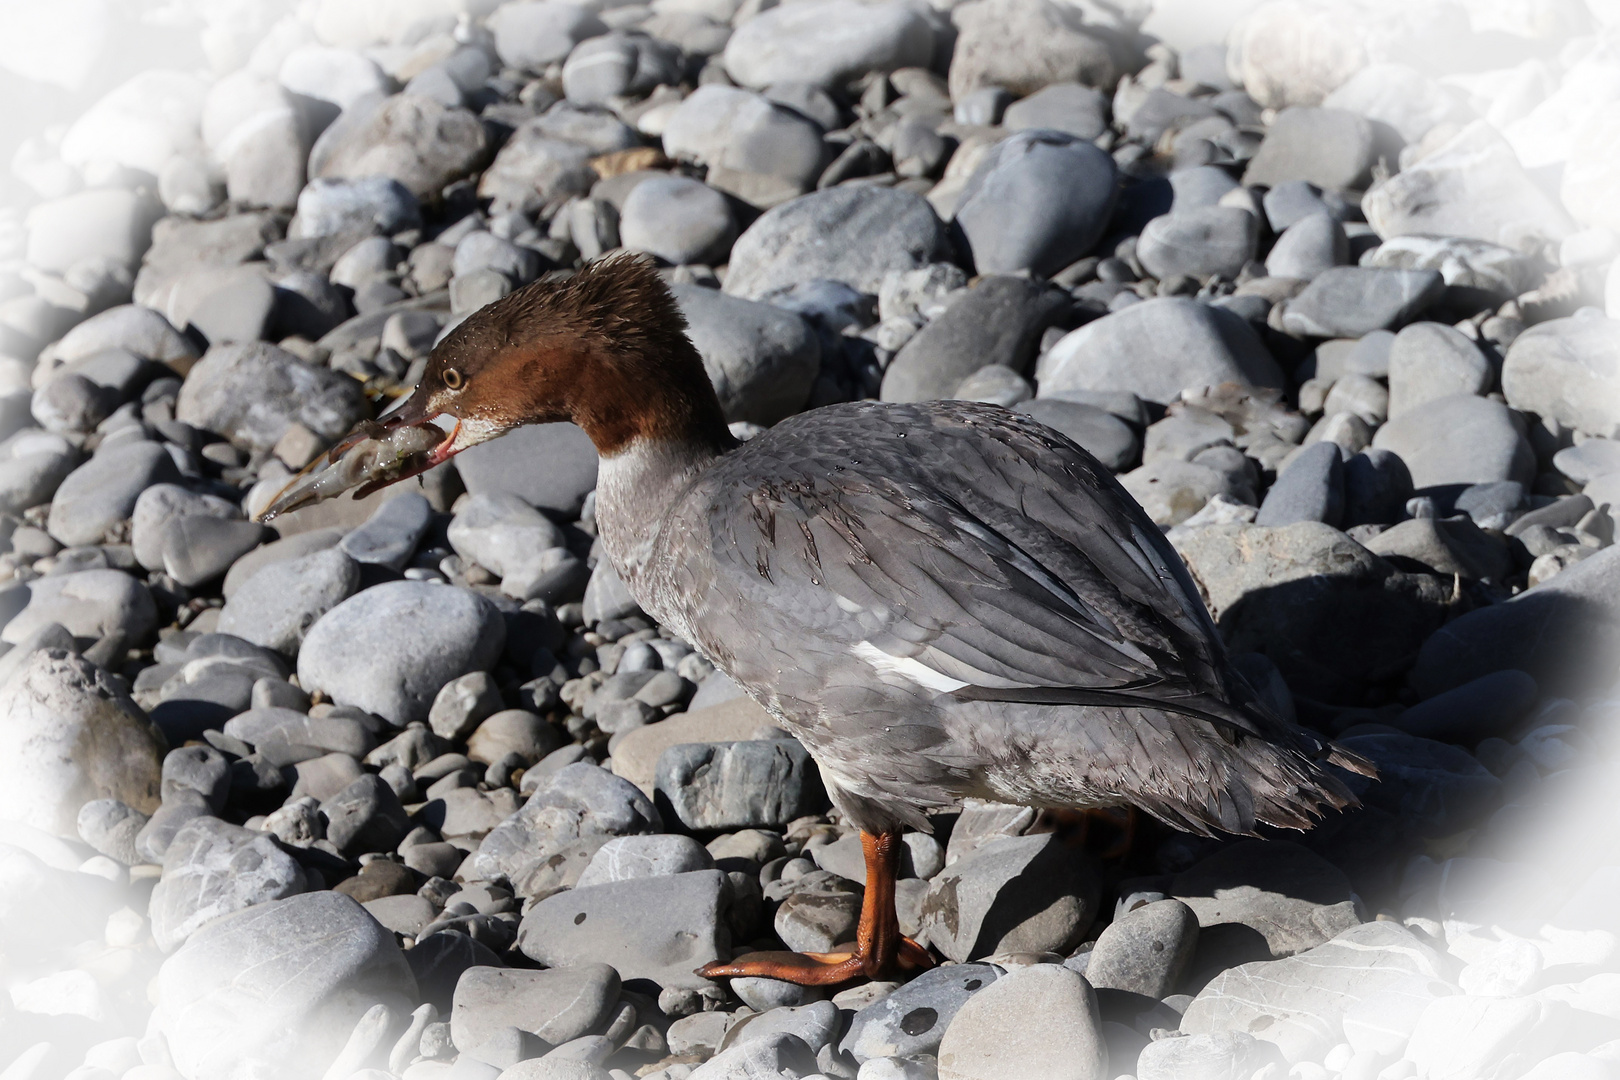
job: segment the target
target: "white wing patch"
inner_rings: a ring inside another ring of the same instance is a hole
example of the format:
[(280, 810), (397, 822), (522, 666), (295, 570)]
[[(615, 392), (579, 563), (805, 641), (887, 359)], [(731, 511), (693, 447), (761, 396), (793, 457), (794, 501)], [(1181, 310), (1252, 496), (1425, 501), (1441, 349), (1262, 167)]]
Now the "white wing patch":
[(962, 688), (970, 684), (943, 674), (912, 658), (895, 656), (884, 651), (868, 641), (861, 641), (851, 648), (851, 652), (874, 668), (878, 673), (898, 675), (921, 687), (940, 693), (948, 693)]

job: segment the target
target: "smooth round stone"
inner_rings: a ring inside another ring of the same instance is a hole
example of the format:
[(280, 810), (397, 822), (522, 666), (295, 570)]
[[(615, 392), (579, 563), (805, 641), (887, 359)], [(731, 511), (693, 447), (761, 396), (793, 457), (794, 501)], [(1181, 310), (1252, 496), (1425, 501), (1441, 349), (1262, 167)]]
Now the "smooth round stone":
[(126, 304), (111, 308), (87, 319), (68, 331), (53, 347), (54, 354), (62, 363), (69, 363), (107, 349), (122, 348), (135, 355), (155, 362), (169, 364), (180, 371), (200, 354), (196, 345), (181, 333), (158, 311), (142, 305)]
[(703, 86), (682, 101), (667, 120), (662, 137), (665, 153), (677, 159), (697, 162), (709, 166), (708, 182), (757, 205), (775, 205), (812, 189), (824, 165), (826, 155), (819, 126), (793, 110), (775, 104), (760, 94), (739, 88), (712, 84)]
[(1026, 131), (1010, 136), (989, 150), (962, 192), (954, 218), (979, 273), (1012, 274), (1027, 270), (1047, 277), (1087, 254), (1100, 238), (1115, 204), (1116, 169), (1112, 158), (1089, 142), (1060, 132)]
[(688, 322), (688, 334), (701, 355), (728, 422), (747, 421), (771, 425), (802, 409), (821, 366), (821, 346), (816, 334), (801, 316), (771, 304), (760, 303), (694, 285), (676, 284), (671, 288)]
[(1108, 1051), (1103, 1039), (1096, 995), (1084, 977), (1058, 964), (1041, 964), (1010, 972), (968, 1000), (955, 1015), (938, 1048), (939, 1080), (997, 1080), (1010, 1076), (1037, 1076), (1054, 1080), (1104, 1080), (1107, 1076)]
[(1574, 446), (1559, 451), (1553, 458), (1553, 465), (1562, 474), (1577, 483), (1584, 485), (1604, 476), (1620, 473), (1620, 441), (1606, 438), (1591, 438)]
[(1116, 472), (1129, 467), (1140, 455), (1140, 440), (1131, 427), (1109, 412), (1092, 405), (1055, 398), (1045, 398), (1019, 403), (1013, 410), (1025, 413), (1069, 438), (1093, 455), (1108, 468)]
[(147, 570), (161, 570), (164, 565), (164, 550), (172, 526), (178, 519), (189, 516), (205, 516), (221, 519), (240, 519), (241, 511), (238, 506), (220, 497), (192, 491), (178, 484), (164, 483), (146, 488), (136, 500), (132, 514), (130, 534), (135, 560)]
[(0, 460), (0, 512), (14, 513), (49, 502), (64, 479), (71, 473), (78, 462), (77, 451), (64, 440), (56, 441), (59, 437), (38, 435), (31, 437), (21, 433), (6, 443), (9, 455)]
[(1344, 469), (1340, 449), (1335, 443), (1323, 441), (1307, 447), (1296, 456), (1279, 475), (1261, 505), (1254, 523), (1264, 526), (1280, 526), (1302, 521), (1320, 521), (1337, 527), (1342, 520), (1344, 504)]
[(1342, 109), (1294, 107), (1282, 110), (1270, 124), (1258, 152), (1250, 161), (1244, 175), (1245, 185), (1270, 186), (1290, 181), (1305, 181), (1327, 190), (1365, 190), (1377, 152), (1374, 130), (1366, 118)]
[(726, 197), (701, 182), (680, 176), (659, 176), (638, 183), (625, 199), (620, 214), (620, 237), (624, 247), (649, 253), (673, 265), (693, 263), (711, 265), (725, 262), (737, 227)]
[(215, 346), (193, 367), (183, 385), (175, 407), (176, 418), (195, 427), (221, 434), (243, 449), (270, 450), (295, 422), (334, 442), (369, 412), (359, 383), (344, 374), (310, 365), (278, 347), (260, 342), (244, 344)]
[(801, 3), (770, 9), (741, 24), (733, 33), (723, 54), (726, 71), (740, 86), (759, 87), (794, 79), (836, 90), (873, 72), (892, 72), (899, 68), (928, 66), (935, 47), (933, 28), (922, 14), (902, 6), (861, 4), (855, 0), (807, 0)]
[(1395, 726), (1418, 737), (1474, 746), (1482, 739), (1501, 735), (1526, 714), (1536, 701), (1539, 688), (1534, 678), (1524, 672), (1510, 669), (1485, 675), (1412, 706), (1395, 718)]
[[(1066, 293), (1045, 284), (1010, 275), (984, 275), (970, 288), (953, 293), (946, 301), (945, 310), (917, 332), (902, 347), (886, 368), (880, 394), (885, 401), (922, 401), (965, 396), (958, 391), (966, 379), (991, 365), (999, 365), (1019, 381), (1036, 354), (1042, 333), (1069, 314), (1072, 304)], [(1000, 376), (1002, 392), (1020, 393), (1018, 386)]]
[(175, 518), (167, 528), (163, 549), (165, 573), (182, 585), (191, 589), (222, 577), (234, 562), (273, 534), (268, 528), (255, 522), (225, 519), (204, 515), (193, 515)]
[(1172, 212), (1196, 210), (1218, 205), (1222, 199), (1240, 186), (1227, 170), (1212, 166), (1176, 169), (1170, 174), (1169, 179), (1173, 193)]
[(825, 991), (817, 987), (806, 987), (774, 979), (759, 977), (745, 977), (730, 980), (731, 991), (742, 1001), (757, 1012), (763, 1013), (773, 1009), (798, 1006), (818, 1000), (825, 995)]
[(596, 487), (598, 459), (595, 448), (583, 431), (567, 422), (523, 426), (498, 439), (475, 446), (457, 456), (456, 467), (469, 493), (502, 493), (514, 495), (530, 506), (572, 520), (577, 519), (586, 495)]
[(1282, 387), (1284, 376), (1252, 327), (1238, 315), (1185, 298), (1163, 297), (1144, 301), (1083, 326), (1064, 337), (1041, 358), (1037, 368), (1038, 399), (1073, 390), (1130, 392), (1145, 400), (1167, 403), (1179, 400), (1183, 390), (1231, 382), (1253, 386)]
[(1540, 323), (1520, 335), (1509, 348), (1502, 369), (1502, 389), (1509, 403), (1518, 409), (1534, 413), (1589, 434), (1607, 437), (1620, 437), (1620, 349), (1611, 319), (1566, 318)]
[(861, 1062), (890, 1055), (909, 1056), (935, 1053), (955, 1015), (969, 999), (1002, 976), (993, 965), (970, 963), (930, 969), (878, 1000), (858, 1008), (840, 1047)]
[(541, 72), (550, 64), (563, 62), (579, 42), (606, 33), (608, 28), (590, 8), (561, 0), (522, 0), (522, 2), (501, 4), (488, 19), (487, 26), (494, 36), (495, 50), (505, 65), (521, 70)]
[(1441, 297), (1446, 284), (1437, 270), (1397, 270), (1346, 266), (1327, 269), (1316, 276), (1299, 295), (1288, 301), (1282, 316), (1282, 328), (1292, 335), (1304, 337), (1360, 337), (1374, 331), (1393, 329), (1405, 324)]
[(288, 656), (296, 655), (308, 631), (321, 617), (354, 594), (360, 584), (360, 566), (340, 550), (330, 548), (305, 556), (279, 561), (263, 567), (237, 586), (220, 613), (219, 631), (229, 633)]
[(768, 210), (741, 234), (733, 247), (724, 292), (755, 300), (804, 282), (823, 279), (841, 282), (862, 293), (877, 295), (887, 272), (915, 270), (940, 260), (950, 248), (946, 230), (927, 200), (906, 190), (866, 186), (843, 186), (810, 194)]
[(481, 596), (463, 589), (410, 581), (382, 584), (348, 599), (323, 615), (310, 629), (299, 652), (299, 679), (305, 689), (322, 689), (338, 704), (357, 706), (401, 726), (411, 720), (426, 720), (434, 697), (445, 683), (472, 670), (487, 670), (499, 656), (504, 640), (504, 624), (497, 609)]
[(498, 711), (482, 722), (468, 739), (468, 756), (470, 760), (489, 766), (512, 753), (522, 759), (525, 765), (531, 765), (559, 747), (565, 739), (558, 729), (535, 714), (521, 709)]
[[(598, 850), (578, 880), (576, 887), (580, 887), (636, 878), (669, 876), (690, 871), (714, 869), (714, 859), (705, 848), (690, 837), (666, 834), (646, 836), (630, 836), (611, 839)], [(803, 1004), (801, 1000), (781, 1004)], [(762, 982), (772, 982), (776, 980), (758, 980)]]
[(1094, 139), (1107, 130), (1110, 110), (1108, 100), (1099, 90), (1076, 83), (1055, 83), (1007, 106), (1002, 117), (1003, 126), (1015, 131), (1040, 129), (1060, 131), (1087, 140)]
[(1173, 898), (1147, 904), (1118, 917), (1099, 935), (1085, 970), (1085, 978), (1096, 988), (1111, 988), (1160, 999), (1175, 991), (1196, 947), (1198, 931), (1198, 918), (1187, 905)]
[(1528, 483), (1534, 478), (1535, 456), (1507, 407), (1486, 398), (1463, 394), (1429, 401), (1393, 419), (1380, 428), (1374, 438), (1374, 447), (1396, 452), (1409, 468), (1416, 489), (1440, 485), (1468, 485), (1506, 480)]
[(477, 194), (492, 201), (491, 212), (499, 214), (515, 211), (533, 213), (574, 196), (585, 196), (598, 178), (589, 163), (594, 154), (589, 147), (547, 133), (540, 125), (541, 117), (524, 123), (513, 132), (479, 180)]
[(126, 573), (111, 569), (91, 569), (39, 578), (27, 585), (27, 604), (0, 629), (0, 639), (14, 645), (51, 624), (59, 624), (76, 637), (98, 639), (114, 634), (122, 635), (128, 643), (143, 640), (156, 626), (155, 604), (145, 584)]
[(432, 521), (433, 509), (427, 499), (417, 492), (408, 492), (382, 504), (365, 523), (345, 536), (339, 545), (340, 550), (360, 564), (381, 566), (396, 571), (402, 570), (413, 554)]
[(683, 75), (680, 51), (670, 43), (638, 34), (616, 31), (583, 41), (571, 51), (562, 71), (563, 88), (568, 102), (583, 106), (606, 107), (616, 97), (646, 95), (660, 85), (675, 85)]
[(1289, 226), (1274, 244), (1265, 261), (1267, 272), (1274, 277), (1310, 280), (1322, 272), (1348, 261), (1349, 245), (1342, 225), (1328, 213), (1320, 212), (1306, 217)]
[(174, 459), (162, 444), (139, 440), (120, 440), (103, 446), (86, 463), (78, 467), (61, 482), (52, 500), (47, 527), (52, 536), (67, 547), (100, 543), (110, 526), (131, 516), (140, 493), (154, 484), (177, 482), (180, 475)]
[(1249, 1076), (1270, 1066), (1281, 1066), (1282, 1058), (1274, 1044), (1259, 1040), (1245, 1032), (1223, 1032), (1160, 1039), (1144, 1048), (1137, 1062), (1138, 1080), (1222, 1080), (1228, 1077)]
[(1254, 216), (1245, 211), (1223, 205), (1173, 212), (1150, 221), (1138, 238), (1137, 255), (1148, 272), (1161, 279), (1182, 275), (1201, 280), (1213, 276), (1230, 279), (1255, 255), (1258, 230)]
[(1409, 325), (1396, 334), (1389, 353), (1389, 417), (1394, 418), (1426, 402), (1458, 394), (1485, 394), (1494, 382), (1494, 370), (1476, 345), (1455, 328), (1440, 323), (1420, 322)]
[(1413, 496), (1413, 486), (1410, 471), (1399, 455), (1385, 449), (1371, 448), (1354, 455), (1344, 464), (1344, 511), (1342, 523), (1345, 528), (1366, 524), (1389, 524), (1404, 516), (1407, 500)]
[(959, 399), (1000, 405), (1008, 408), (1031, 399), (1035, 391), (1029, 382), (1015, 370), (1003, 364), (990, 364), (971, 374), (957, 386), (952, 397)]
[(823, 1000), (803, 1005), (778, 1007), (733, 1027), (726, 1037), (726, 1044), (735, 1045), (769, 1039), (780, 1034), (792, 1035), (802, 1040), (815, 1052), (830, 1044), (839, 1031), (841, 1024), (840, 1009), (831, 1002)]

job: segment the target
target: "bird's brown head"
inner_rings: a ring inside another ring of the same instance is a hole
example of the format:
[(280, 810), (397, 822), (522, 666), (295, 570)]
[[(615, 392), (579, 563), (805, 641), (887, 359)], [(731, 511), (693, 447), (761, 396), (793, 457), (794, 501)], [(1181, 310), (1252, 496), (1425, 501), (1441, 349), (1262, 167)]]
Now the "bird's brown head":
[(699, 354), (685, 334), (686, 322), (674, 297), (651, 263), (637, 256), (619, 255), (594, 262), (568, 277), (541, 279), (477, 311), (453, 330), (433, 349), (422, 380), (406, 403), (383, 422), (386, 429), (427, 425), (442, 416), (454, 421), (453, 432), (431, 456), (433, 464), (525, 424), (569, 420), (580, 425), (605, 457), (641, 439), (696, 440), (726, 445), (731, 439)]

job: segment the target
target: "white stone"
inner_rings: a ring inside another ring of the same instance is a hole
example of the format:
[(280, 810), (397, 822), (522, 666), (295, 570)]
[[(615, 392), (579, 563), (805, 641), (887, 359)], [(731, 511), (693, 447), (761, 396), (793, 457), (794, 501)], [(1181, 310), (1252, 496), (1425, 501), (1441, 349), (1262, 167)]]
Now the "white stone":
[(341, 109), (345, 109), (367, 95), (389, 93), (390, 79), (373, 60), (351, 50), (319, 45), (305, 45), (290, 52), (282, 63), (278, 75), (281, 85), (293, 92), (336, 104)]
[(59, 150), (63, 161), (83, 169), (120, 165), (157, 175), (171, 157), (200, 149), (199, 126), (206, 86), (196, 77), (179, 71), (159, 69), (138, 74), (96, 101), (66, 132)]
[(1354, 10), (1346, 4), (1305, 0), (1274, 0), (1255, 9), (1233, 29), (1228, 40), (1228, 70), (1256, 101), (1268, 108), (1317, 105), (1368, 62)]

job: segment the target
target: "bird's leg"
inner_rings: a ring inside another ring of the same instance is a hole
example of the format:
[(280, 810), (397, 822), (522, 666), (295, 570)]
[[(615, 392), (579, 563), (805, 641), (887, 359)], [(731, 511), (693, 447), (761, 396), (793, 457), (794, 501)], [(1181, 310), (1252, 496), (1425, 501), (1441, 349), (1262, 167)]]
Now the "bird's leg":
[(832, 985), (858, 978), (880, 979), (900, 972), (922, 970), (935, 965), (925, 948), (900, 934), (895, 905), (895, 887), (901, 842), (900, 833), (861, 833), (866, 866), (866, 884), (854, 952), (833, 953), (754, 952), (728, 963), (714, 962), (698, 970), (698, 974), (710, 978), (733, 977), (766, 977), (802, 985)]

